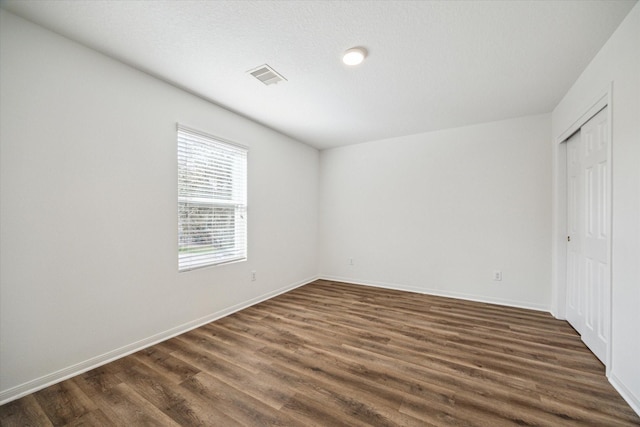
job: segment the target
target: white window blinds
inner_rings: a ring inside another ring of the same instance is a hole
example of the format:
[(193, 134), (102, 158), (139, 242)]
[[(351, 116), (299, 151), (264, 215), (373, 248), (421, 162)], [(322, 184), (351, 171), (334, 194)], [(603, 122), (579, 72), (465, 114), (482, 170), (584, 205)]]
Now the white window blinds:
[(193, 130), (178, 124), (177, 134), (178, 166), (178, 258), (179, 272), (202, 267), (247, 259), (247, 208), (246, 204), (247, 152), (245, 148)]

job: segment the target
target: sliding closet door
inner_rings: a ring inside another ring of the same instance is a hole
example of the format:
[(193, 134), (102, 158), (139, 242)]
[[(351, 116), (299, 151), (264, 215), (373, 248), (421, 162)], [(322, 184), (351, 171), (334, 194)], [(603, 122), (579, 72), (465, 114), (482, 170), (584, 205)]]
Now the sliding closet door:
[(609, 252), (610, 228), (609, 159), (609, 136), (606, 107), (584, 124), (578, 132), (567, 141), (568, 226), (567, 267), (567, 319), (581, 335), (584, 342), (605, 365), (610, 331), (610, 273)]
[(582, 332), (582, 338), (585, 343), (602, 361), (606, 363), (606, 349), (609, 338), (610, 304), (610, 271), (608, 247), (610, 229), (608, 208), (610, 195), (607, 179), (609, 175), (608, 146), (608, 134), (607, 112), (605, 108), (586, 123), (581, 129), (584, 149), (585, 219), (584, 251), (586, 288), (585, 293), (585, 305), (584, 328)]
[(567, 319), (577, 332), (582, 333), (584, 321), (584, 276), (583, 241), (584, 218), (583, 199), (583, 188), (582, 148), (580, 130), (567, 140), (567, 211), (568, 215), (567, 222), (568, 235), (567, 252), (567, 305), (566, 309)]

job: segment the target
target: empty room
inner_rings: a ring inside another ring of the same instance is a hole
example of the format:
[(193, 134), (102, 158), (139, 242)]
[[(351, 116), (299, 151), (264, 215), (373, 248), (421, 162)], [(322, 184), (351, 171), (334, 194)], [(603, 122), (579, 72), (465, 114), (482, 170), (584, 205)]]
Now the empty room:
[(177, 426), (365, 426), (640, 425), (640, 6), (636, 0), (276, 1), (0, 0), (0, 426)]

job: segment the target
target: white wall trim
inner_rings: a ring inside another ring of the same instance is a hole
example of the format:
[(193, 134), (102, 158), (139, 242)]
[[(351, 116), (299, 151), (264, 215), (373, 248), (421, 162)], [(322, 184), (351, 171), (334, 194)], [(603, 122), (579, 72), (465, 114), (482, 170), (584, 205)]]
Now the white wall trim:
[(567, 139), (600, 111), (608, 105), (610, 105), (611, 92), (613, 83), (610, 84), (605, 91), (587, 110), (556, 138), (556, 143), (558, 144), (563, 142)]
[[(610, 196), (608, 207), (607, 217), (612, 218), (613, 209), (612, 204), (613, 148), (613, 82), (610, 82), (605, 89), (599, 92), (599, 96), (585, 108), (577, 111), (577, 118), (563, 131), (554, 140), (554, 175), (553, 179), (554, 205), (552, 223), (552, 296), (551, 313), (558, 319), (566, 319), (566, 278), (567, 224), (566, 177), (567, 173), (566, 158), (566, 140), (604, 107), (608, 107), (607, 114), (609, 138), (608, 153), (609, 166), (607, 172), (608, 191)], [(612, 322), (610, 317), (609, 322), (609, 339), (607, 343), (606, 366), (607, 376), (611, 372), (612, 364)], [(612, 273), (612, 223), (610, 222), (608, 247), (609, 281), (611, 290), (613, 286)], [(610, 297), (610, 316), (613, 316), (612, 297), (612, 291)]]
[(453, 298), (477, 302), (494, 304), (512, 307), (528, 309), (546, 312), (550, 312), (549, 307), (545, 306), (518, 301), (499, 298), (494, 298), (457, 292), (453, 292), (427, 288), (422, 288), (391, 283), (375, 281), (367, 281), (365, 282), (349, 278), (327, 275), (320, 275), (320, 280), (326, 280), (366, 286), (376, 287), (395, 290), (404, 291), (437, 296)]
[(318, 276), (313, 276), (283, 287), (246, 301), (178, 326), (89, 359), (19, 385), (0, 392), (0, 406), (52, 385), (126, 356), (209, 323), (249, 307), (310, 283), (318, 279)]
[(636, 413), (636, 414), (640, 415), (640, 399), (636, 396), (625, 386), (623, 382), (614, 375), (616, 374), (611, 374), (609, 377), (609, 381), (618, 392), (629, 405)]
[(564, 140), (554, 144), (553, 150), (555, 150), (553, 170), (553, 194), (554, 202), (552, 216), (552, 254), (551, 277), (552, 281), (551, 304), (551, 313), (558, 319), (566, 320), (566, 293), (567, 237), (568, 233), (567, 226), (568, 213), (567, 192), (567, 149)]

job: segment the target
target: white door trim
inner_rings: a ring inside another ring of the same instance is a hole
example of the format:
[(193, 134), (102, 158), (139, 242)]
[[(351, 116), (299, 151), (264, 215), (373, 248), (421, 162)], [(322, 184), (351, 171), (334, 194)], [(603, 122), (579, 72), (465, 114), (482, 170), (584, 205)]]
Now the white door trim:
[[(559, 319), (566, 319), (566, 300), (567, 284), (566, 280), (567, 226), (567, 175), (566, 140), (603, 108), (607, 107), (607, 115), (609, 138), (607, 153), (609, 165), (606, 178), (609, 194), (612, 195), (612, 175), (613, 165), (612, 161), (613, 133), (612, 110), (613, 83), (610, 83), (597, 99), (589, 106), (581, 111), (575, 121), (555, 138), (554, 144), (555, 156), (555, 167), (554, 198), (555, 198), (552, 229), (552, 314)], [(611, 275), (612, 269), (611, 239), (612, 233), (612, 198), (611, 196), (607, 208), (609, 232), (607, 255), (609, 268), (608, 273), (612, 289), (614, 285)], [(612, 331), (609, 330), (609, 340), (607, 344), (607, 360), (606, 373), (608, 377), (611, 371)], [(612, 316), (612, 307), (610, 306), (610, 316)], [(613, 323), (609, 321), (609, 329)]]

